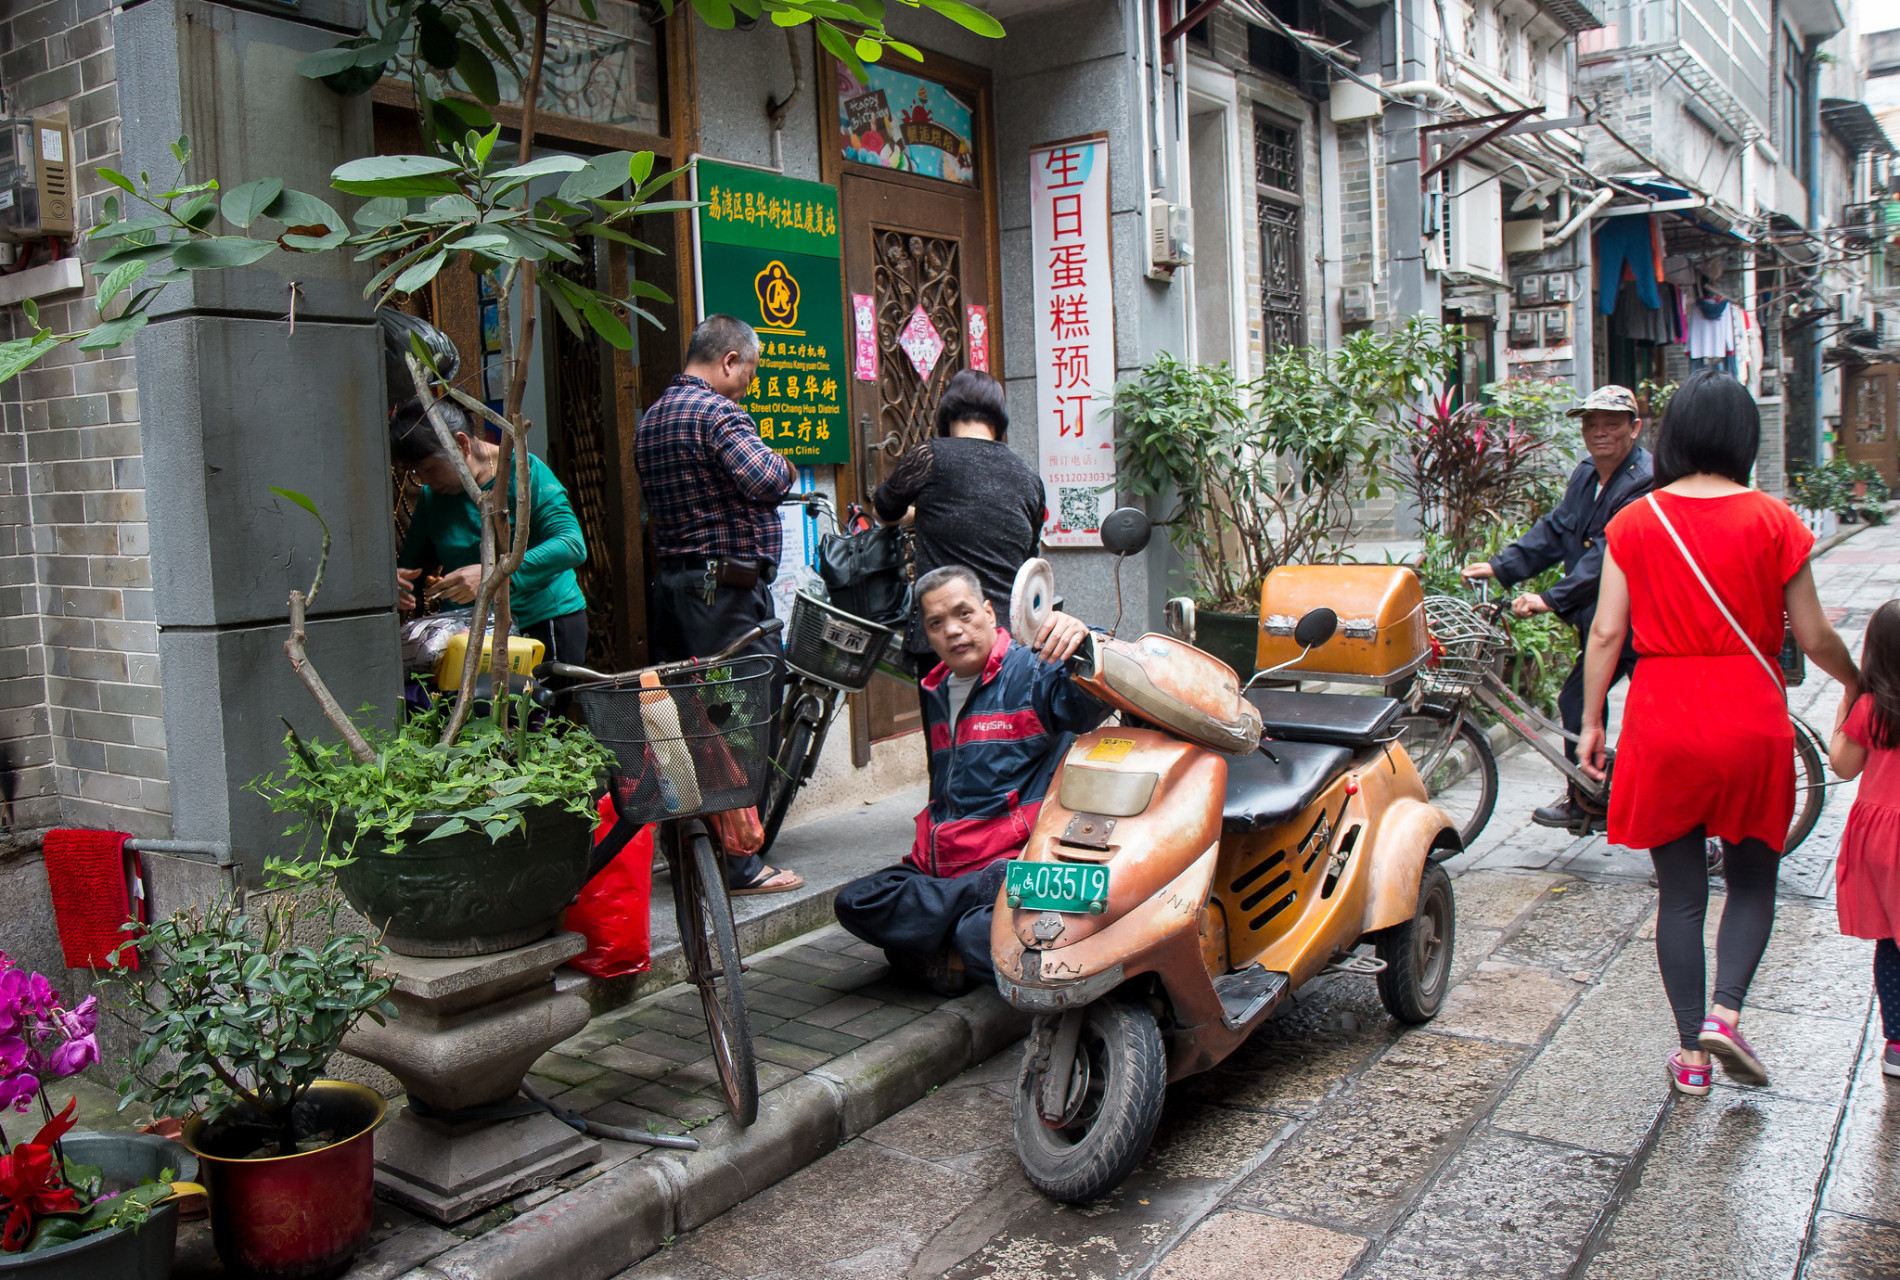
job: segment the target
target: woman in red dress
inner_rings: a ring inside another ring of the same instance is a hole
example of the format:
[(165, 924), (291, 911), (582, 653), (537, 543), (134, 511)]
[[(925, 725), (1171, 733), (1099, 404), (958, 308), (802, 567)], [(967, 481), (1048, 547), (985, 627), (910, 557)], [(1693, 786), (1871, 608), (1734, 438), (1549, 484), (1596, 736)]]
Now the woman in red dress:
[[(1743, 385), (1725, 374), (1706, 372), (1691, 377), (1669, 402), (1655, 454), (1655, 493), (1631, 502), (1609, 525), (1597, 613), (1589, 635), (1579, 759), (1598, 777), (1607, 764), (1602, 704), (1627, 631), (1639, 656), (1624, 712), (1610, 799), (1609, 836), (1615, 843), (1651, 850), (1659, 888), (1656, 953), (1682, 1046), (1668, 1061), (1671, 1083), (1680, 1093), (1708, 1093), (1712, 1052), (1740, 1083), (1767, 1084), (1765, 1069), (1737, 1028), (1740, 1010), (1772, 929), (1777, 871), (1794, 808), (1793, 734), (1775, 656), (1787, 619), (1800, 646), (1821, 669), (1854, 692), (1858, 675), (1847, 648), (1824, 616), (1806, 560), (1815, 538), (1782, 501), (1747, 488), (1759, 445), (1759, 413)], [(1718, 934), (1714, 1008), (1705, 1010), (1706, 839), (1722, 839), (1728, 894)]]

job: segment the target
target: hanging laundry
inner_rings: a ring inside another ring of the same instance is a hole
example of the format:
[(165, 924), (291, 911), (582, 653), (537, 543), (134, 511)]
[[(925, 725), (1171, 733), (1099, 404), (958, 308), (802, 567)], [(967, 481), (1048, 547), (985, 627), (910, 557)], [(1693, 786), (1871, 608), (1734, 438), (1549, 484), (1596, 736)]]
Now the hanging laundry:
[(1625, 280), (1621, 285), (1611, 319), (1612, 331), (1623, 337), (1650, 344), (1662, 344), (1670, 341), (1668, 315), (1660, 306), (1652, 307), (1645, 304), (1642, 296), (1644, 283), (1653, 291), (1658, 287), (1653, 280), (1647, 280), (1639, 272), (1634, 279)]
[[(1730, 309), (1726, 300), (1703, 298), (1690, 313), (1688, 333), (1689, 356), (1692, 360), (1719, 359), (1727, 356), (1735, 349), (1734, 320), (1729, 314)], [(1711, 301), (1717, 304), (1713, 315), (1709, 314)]]
[(1595, 251), (1599, 274), (1599, 313), (1612, 316), (1617, 310), (1619, 289), (1625, 263), (1631, 267), (1642, 307), (1654, 310), (1660, 307), (1656, 276), (1656, 262), (1651, 229), (1641, 217), (1624, 216), (1608, 219), (1596, 236)]

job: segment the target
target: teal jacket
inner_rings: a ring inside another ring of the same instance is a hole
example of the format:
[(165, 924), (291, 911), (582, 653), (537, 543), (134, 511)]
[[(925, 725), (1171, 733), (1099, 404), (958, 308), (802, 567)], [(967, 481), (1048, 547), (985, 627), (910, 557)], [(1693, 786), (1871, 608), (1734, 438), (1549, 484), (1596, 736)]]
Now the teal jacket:
[[(529, 455), (531, 517), (528, 547), (521, 566), (511, 578), (510, 603), (515, 626), (526, 627), (587, 607), (574, 570), (588, 559), (584, 537), (564, 487), (540, 458)], [(475, 506), (462, 491), (437, 492), (424, 485), (398, 557), (399, 568), (451, 571), (480, 561), (480, 516)], [(512, 485), (509, 504), (513, 512)]]

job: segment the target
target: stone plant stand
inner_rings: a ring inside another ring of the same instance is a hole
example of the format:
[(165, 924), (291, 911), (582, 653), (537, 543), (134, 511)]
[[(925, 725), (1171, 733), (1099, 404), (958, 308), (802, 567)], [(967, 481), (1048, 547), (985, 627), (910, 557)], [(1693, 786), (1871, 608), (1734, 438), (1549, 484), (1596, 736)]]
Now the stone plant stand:
[(399, 1014), (382, 1027), (365, 1018), (344, 1042), (343, 1050), (388, 1069), (405, 1087), (410, 1104), (376, 1136), (376, 1178), (381, 1195), (439, 1222), (451, 1223), (542, 1185), (595, 1160), (599, 1145), (542, 1111), (510, 1115), (527, 1069), (548, 1049), (578, 1032), (591, 1016), (587, 1003), (577, 995), (556, 993), (553, 969), (586, 948), (582, 936), (564, 931), (528, 946), (489, 955), (448, 959), (390, 955), (384, 966), (396, 981), (391, 997)]

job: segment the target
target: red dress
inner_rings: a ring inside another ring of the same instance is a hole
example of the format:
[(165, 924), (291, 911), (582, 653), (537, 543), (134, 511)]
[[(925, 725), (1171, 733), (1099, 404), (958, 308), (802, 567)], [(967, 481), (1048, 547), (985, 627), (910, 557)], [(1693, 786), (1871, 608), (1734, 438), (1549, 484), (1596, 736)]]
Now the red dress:
[[(1609, 550), (1629, 581), (1631, 635), (1639, 658), (1631, 682), (1616, 754), (1609, 810), (1609, 836), (1616, 844), (1653, 849), (1705, 825), (1709, 835), (1736, 842), (1753, 836), (1782, 851), (1794, 810), (1793, 734), (1780, 678), (1764, 670), (1719, 612), (1645, 498), (1626, 506), (1606, 527)], [(1710, 499), (1658, 492), (1656, 499), (1726, 605), (1771, 665), (1780, 648), (1785, 624), (1784, 587), (1804, 564), (1815, 538), (1782, 500), (1748, 490)]]
[(1869, 751), (1847, 822), (1837, 863), (1837, 902), (1841, 932), (1849, 936), (1878, 940), (1900, 935), (1900, 748), (1881, 749), (1871, 746), (1872, 698), (1861, 696), (1842, 727), (1846, 736)]

